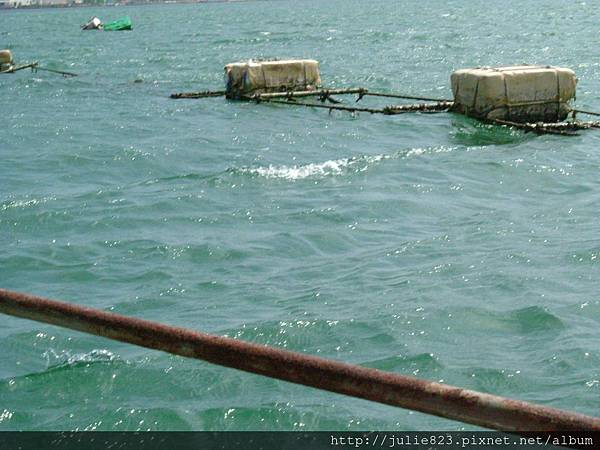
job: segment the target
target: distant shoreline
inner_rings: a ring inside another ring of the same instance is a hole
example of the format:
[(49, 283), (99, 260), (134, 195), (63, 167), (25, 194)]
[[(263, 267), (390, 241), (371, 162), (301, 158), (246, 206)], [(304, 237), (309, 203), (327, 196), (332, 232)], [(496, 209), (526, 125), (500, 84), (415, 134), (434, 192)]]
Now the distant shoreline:
[(153, 5), (174, 4), (192, 4), (223, 3), (234, 3), (247, 2), (252, 0), (159, 0), (157, 1), (131, 0), (124, 3), (119, 2), (102, 4), (83, 3), (59, 4), (38, 4), (14, 6), (4, 5), (0, 5), (0, 11), (11, 10), (47, 9), (85, 8), (96, 7), (96, 8), (105, 7)]

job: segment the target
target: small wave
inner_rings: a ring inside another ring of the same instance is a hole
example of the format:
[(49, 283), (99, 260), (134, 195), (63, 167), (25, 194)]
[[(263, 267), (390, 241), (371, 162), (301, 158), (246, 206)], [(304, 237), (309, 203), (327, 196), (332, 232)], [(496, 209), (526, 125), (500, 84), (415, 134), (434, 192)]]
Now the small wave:
[(509, 313), (508, 318), (515, 327), (524, 333), (528, 333), (544, 331), (559, 331), (565, 328), (564, 323), (558, 317), (547, 310), (539, 306), (533, 306), (515, 310)]
[(5, 202), (0, 205), (0, 211), (4, 211), (10, 209), (17, 208), (15, 209), (21, 208), (25, 208), (32, 207), (37, 205), (42, 204), (55, 199), (54, 197), (46, 197), (40, 199), (18, 200), (9, 201)]
[(363, 172), (368, 170), (382, 161), (387, 160), (417, 157), (428, 154), (441, 153), (445, 153), (453, 151), (456, 147), (438, 146), (413, 148), (406, 150), (401, 150), (391, 154), (367, 155), (363, 155), (326, 161), (321, 163), (310, 163), (305, 165), (281, 166), (270, 165), (266, 167), (232, 169), (228, 171), (274, 179), (284, 179), (294, 181), (312, 177), (321, 177), (342, 175), (348, 172), (356, 173)]
[(476, 389), (485, 392), (507, 394), (523, 388), (526, 381), (523, 377), (520, 370), (516, 369), (500, 369), (485, 367), (470, 368), (464, 371), (466, 376), (470, 378)]
[(389, 371), (412, 371), (415, 375), (420, 372), (434, 372), (443, 368), (443, 366), (436, 356), (430, 353), (420, 353), (422, 354), (410, 355), (399, 355), (370, 361), (363, 363), (364, 366)]
[(298, 165), (288, 166), (284, 165), (280, 166), (269, 165), (268, 167), (248, 168), (239, 169), (241, 173), (249, 174), (269, 178), (275, 178), (291, 180), (298, 180), (311, 177), (320, 176), (332, 176), (339, 175), (352, 168), (356, 172), (361, 172), (366, 170), (371, 166), (383, 160), (392, 158), (392, 155), (378, 155), (374, 156), (362, 156), (326, 161), (322, 163), (312, 163), (304, 165)]
[(457, 147), (437, 146), (431, 147), (421, 147), (398, 151), (390, 154), (368, 155), (362, 155), (316, 163), (312, 163), (301, 165), (272, 165), (261, 167), (231, 167), (219, 172), (209, 174), (189, 173), (145, 180), (139, 184), (149, 185), (159, 183), (184, 180), (189, 181), (200, 181), (212, 183), (218, 183), (231, 176), (246, 175), (271, 179), (279, 179), (294, 181), (310, 178), (337, 176), (350, 172), (355, 173), (365, 172), (382, 161), (389, 160), (417, 157), (428, 154), (445, 153), (453, 151)]
[(42, 355), (46, 360), (49, 368), (54, 367), (59, 367), (77, 365), (83, 363), (108, 362), (114, 361), (119, 358), (113, 353), (108, 350), (102, 349), (95, 349), (86, 353), (81, 353), (71, 354), (67, 351), (63, 351), (59, 353), (52, 349), (50, 349), (45, 351)]

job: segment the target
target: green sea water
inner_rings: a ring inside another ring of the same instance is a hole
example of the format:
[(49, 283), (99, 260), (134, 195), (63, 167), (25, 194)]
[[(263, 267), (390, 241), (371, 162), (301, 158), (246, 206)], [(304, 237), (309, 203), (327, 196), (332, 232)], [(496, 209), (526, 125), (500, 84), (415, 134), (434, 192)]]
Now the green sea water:
[[(152, 320), (600, 416), (600, 305), (598, 295), (600, 260), (600, 132), (582, 132), (578, 137), (538, 136), (492, 127), (453, 114), (381, 116), (230, 102), (223, 99), (170, 100), (171, 92), (223, 89), (223, 65), (255, 57), (306, 57), (320, 60), (324, 84), (450, 98), (449, 73), (463, 67), (533, 63), (571, 67), (579, 76), (577, 107), (600, 111), (600, 62), (596, 45), (600, 13), (595, 2), (386, 1), (333, 0), (329, 1), (286, 1), (0, 11), (0, 48), (10, 48), (19, 62), (38, 60), (43, 66), (79, 73), (77, 79), (26, 71), (0, 77), (0, 286)], [(473, 429), (460, 423), (312, 389), (7, 316), (0, 316), (0, 430), (360, 430)], [(106, 22), (130, 15), (135, 29), (125, 33), (82, 32), (78, 27), (94, 14)]]

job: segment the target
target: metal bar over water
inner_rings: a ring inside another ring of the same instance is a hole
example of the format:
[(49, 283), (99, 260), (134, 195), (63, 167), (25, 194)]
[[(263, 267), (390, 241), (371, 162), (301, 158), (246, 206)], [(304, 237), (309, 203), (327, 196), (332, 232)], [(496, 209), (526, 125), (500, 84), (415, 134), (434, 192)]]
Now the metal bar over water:
[(158, 323), (26, 294), (0, 289), (0, 313), (47, 323), (174, 354), (203, 360), (216, 364), (287, 381), (377, 402), (401, 407), (497, 430), (517, 432), (538, 431), (600, 431), (600, 419), (588, 416), (437, 383), (280, 349), (170, 326)]

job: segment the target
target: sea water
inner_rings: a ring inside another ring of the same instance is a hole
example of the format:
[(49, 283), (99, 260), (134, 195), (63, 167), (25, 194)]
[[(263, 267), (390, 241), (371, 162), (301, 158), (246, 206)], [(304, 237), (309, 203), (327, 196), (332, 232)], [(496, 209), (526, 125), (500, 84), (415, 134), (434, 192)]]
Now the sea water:
[[(78, 73), (76, 78), (26, 70), (0, 78), (0, 286), (124, 314), (593, 415), (600, 415), (600, 306), (598, 295), (600, 260), (600, 131), (588, 130), (575, 137), (524, 134), (451, 114), (383, 116), (222, 100), (171, 100), (170, 93), (223, 88), (223, 65), (248, 58), (314, 58), (321, 62), (323, 84), (451, 99), (449, 76), (457, 68), (528, 63), (560, 65), (574, 69), (579, 79), (577, 107), (600, 111), (600, 69), (596, 41), (600, 12), (592, 2), (546, 2), (310, 0), (0, 11), (0, 48), (11, 48), (19, 64), (38, 60), (41, 66)], [(464, 424), (296, 385), (25, 320), (0, 315), (0, 430), (458, 430)], [(106, 22), (130, 15), (133, 32), (82, 32), (79, 27), (94, 14)], [(359, 105), (401, 103), (396, 99), (363, 99)]]

